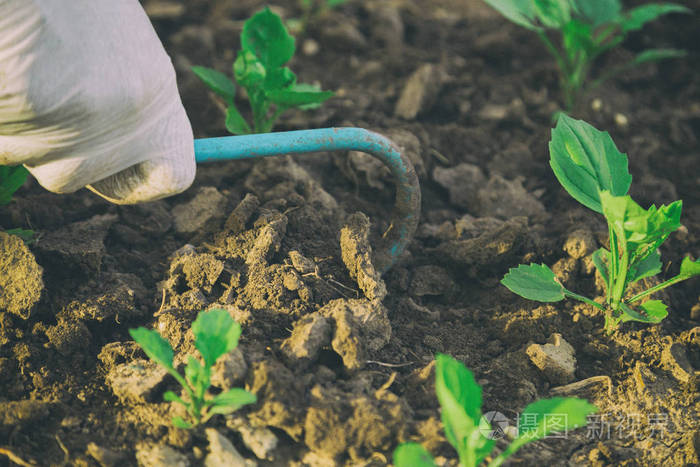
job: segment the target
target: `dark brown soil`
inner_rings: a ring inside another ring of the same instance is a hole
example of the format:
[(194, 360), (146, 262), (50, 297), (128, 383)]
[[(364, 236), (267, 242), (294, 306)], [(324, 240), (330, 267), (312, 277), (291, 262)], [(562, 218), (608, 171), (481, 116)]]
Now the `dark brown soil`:
[[(484, 411), (501, 411), (515, 425), (518, 412), (533, 400), (557, 394), (585, 397), (601, 409), (586, 429), (524, 447), (509, 465), (699, 465), (700, 449), (700, 279), (684, 282), (665, 293), (672, 312), (659, 326), (626, 324), (612, 337), (602, 332), (603, 318), (594, 308), (569, 302), (543, 305), (519, 299), (498, 283), (507, 269), (523, 261), (550, 264), (567, 287), (590, 296), (601, 295), (588, 255), (607, 239), (602, 218), (574, 202), (560, 187), (549, 169), (547, 149), (552, 115), (560, 106), (554, 65), (533, 35), (508, 23), (477, 0), (354, 0), (311, 24), (291, 65), (303, 82), (317, 82), (337, 95), (318, 111), (290, 113), (278, 126), (280, 130), (352, 125), (379, 131), (398, 141), (415, 161), (423, 192), (422, 220), (415, 238), (397, 265), (380, 279), (367, 259), (367, 248), (386, 228), (393, 197), (391, 176), (362, 155), (323, 154), (201, 166), (194, 186), (183, 195), (140, 206), (113, 206), (84, 190), (67, 196), (54, 195), (29, 182), (10, 205), (0, 208), (0, 226), (34, 228), (39, 238), (27, 250), (0, 232), (1, 284), (15, 284), (0, 313), (0, 465), (204, 465), (208, 452), (229, 441), (251, 466), (387, 465), (398, 442), (420, 441), (446, 465), (456, 465), (455, 453), (444, 438), (433, 388), (432, 359), (437, 351), (453, 355), (472, 369), (484, 390)], [(634, 198), (643, 205), (684, 199), (683, 227), (662, 248), (665, 277), (675, 274), (684, 255), (700, 256), (700, 30), (697, 15), (667, 17), (636, 34), (602, 61), (601, 69), (649, 46), (686, 48), (689, 57), (634, 69), (591, 94), (576, 116), (610, 132), (620, 149), (629, 155)], [(214, 307), (226, 308), (244, 327), (240, 346), (216, 368), (216, 388), (244, 386), (258, 395), (258, 402), (228, 417), (215, 417), (204, 427), (187, 432), (173, 428), (169, 420), (179, 409), (161, 400), (164, 390), (178, 388), (131, 342), (127, 329), (142, 325), (154, 327), (173, 344), (179, 363), (194, 350), (190, 326), (198, 311)], [(224, 135), (222, 108), (188, 69), (195, 64), (230, 70), (243, 20), (264, 4), (256, 0), (224, 1), (180, 0), (163, 10), (161, 2), (145, 2), (178, 71), (183, 99), (198, 137)], [(531, 362), (529, 345), (564, 340), (572, 346), (577, 364), (574, 375), (541, 370)], [(271, 2), (285, 18), (298, 13), (292, 0)]]

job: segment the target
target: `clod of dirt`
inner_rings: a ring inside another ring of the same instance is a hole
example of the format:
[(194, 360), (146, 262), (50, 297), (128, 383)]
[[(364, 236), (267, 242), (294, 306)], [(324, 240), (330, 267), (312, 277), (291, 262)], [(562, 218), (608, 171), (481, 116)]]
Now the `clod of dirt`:
[(576, 259), (569, 257), (559, 259), (556, 263), (552, 265), (552, 270), (560, 282), (567, 287), (572, 287), (579, 271), (579, 263)]
[(97, 461), (101, 467), (117, 467), (125, 464), (125, 454), (102, 447), (91, 441), (87, 446), (87, 454)]
[(408, 120), (414, 120), (418, 114), (429, 111), (435, 103), (438, 95), (446, 79), (446, 74), (442, 68), (436, 65), (427, 63), (422, 65), (416, 70), (412, 74), (408, 79), (397, 102), (394, 112), (395, 116)]
[(63, 319), (59, 318), (58, 324), (50, 327), (46, 330), (46, 335), (51, 345), (60, 353), (67, 356), (75, 352), (85, 351), (92, 340), (92, 336), (88, 329), (82, 322), (70, 319)]
[(554, 333), (544, 345), (536, 344), (531, 344), (525, 349), (533, 364), (541, 370), (546, 378), (553, 384), (565, 384), (574, 380), (576, 368), (576, 360), (574, 356), (574, 349), (560, 334)]
[(56, 270), (65, 271), (67, 267), (78, 269), (86, 273), (99, 271), (105, 251), (104, 240), (112, 225), (118, 220), (118, 216), (114, 214), (96, 215), (88, 220), (70, 224), (55, 231), (47, 233), (38, 244), (39, 255), (48, 262), (57, 265)]
[(27, 320), (41, 296), (44, 286), (42, 278), (43, 269), (37, 263), (35, 257), (19, 237), (0, 232), (0, 281), (0, 310), (9, 312)]
[(307, 274), (314, 273), (316, 269), (316, 263), (312, 260), (305, 257), (300, 252), (295, 250), (287, 252), (291, 262), (296, 271), (302, 274)]
[(478, 267), (486, 265), (493, 266), (512, 262), (513, 257), (517, 255), (528, 231), (528, 222), (526, 217), (516, 217), (501, 223), (498, 227), (484, 231), (478, 237), (444, 242), (437, 247), (437, 252), (447, 259), (463, 265), (472, 266), (468, 271), (469, 277), (475, 277)]
[(597, 243), (591, 231), (585, 228), (575, 230), (568, 235), (564, 244), (563, 249), (571, 257), (575, 259), (580, 259), (594, 252), (597, 247)]
[(168, 446), (153, 443), (144, 442), (137, 444), (136, 451), (136, 457), (139, 467), (190, 467), (190, 460), (183, 454)]
[(167, 374), (167, 370), (153, 361), (141, 359), (137, 359), (128, 363), (120, 364), (113, 367), (106, 376), (106, 380), (107, 384), (118, 398), (125, 403), (143, 403), (150, 400), (156, 389), (164, 380)]
[(430, 265), (416, 267), (409, 288), (412, 295), (419, 297), (427, 295), (442, 295), (448, 293), (456, 285), (446, 270), (440, 266)]
[(359, 394), (355, 392), (346, 392), (336, 387), (328, 388), (318, 385), (311, 390), (311, 403), (304, 422), (305, 442), (309, 448), (327, 458), (336, 458), (345, 452), (354, 460), (358, 460), (375, 451), (388, 449), (397, 437), (404, 433), (407, 413), (405, 406), (397, 396), (387, 391), (378, 390), (372, 395)]
[(21, 400), (19, 401), (0, 402), (0, 434), (15, 430), (22, 429), (34, 423), (46, 419), (49, 415), (49, 411), (55, 404), (36, 400)]
[(221, 388), (223, 390), (228, 390), (238, 386), (241, 381), (245, 378), (248, 368), (248, 366), (241, 350), (237, 347), (230, 352), (219, 358), (212, 369), (211, 382), (214, 386)]
[(689, 359), (685, 348), (682, 344), (676, 343), (666, 343), (661, 355), (661, 360), (663, 364), (680, 383), (688, 383), (694, 378), (697, 373), (700, 378), (700, 370), (696, 371), (693, 367)]
[(204, 230), (210, 224), (221, 218), (227, 203), (226, 197), (213, 187), (202, 187), (198, 192), (193, 199), (186, 203), (180, 204), (174, 207), (172, 211), (174, 220), (175, 229), (178, 233), (187, 234), (193, 234)]
[(369, 2), (365, 5), (370, 17), (370, 25), (372, 42), (375, 46), (384, 47), (391, 51), (391, 55), (395, 56), (400, 53), (400, 49), (403, 44), (404, 36), (404, 26), (398, 6), (390, 2)]
[(322, 347), (327, 346), (331, 340), (331, 325), (328, 319), (319, 313), (315, 312), (307, 315), (295, 322), (292, 333), (281, 345), (281, 351), (290, 367), (295, 368), (303, 369), (307, 367), (316, 360)]
[(255, 454), (258, 459), (272, 461), (274, 460), (273, 452), (277, 448), (279, 440), (277, 436), (270, 429), (263, 427), (253, 427), (246, 422), (244, 418), (229, 418), (226, 425), (240, 434), (241, 440), (246, 447)]
[(343, 261), (348, 269), (351, 278), (355, 279), (367, 298), (371, 300), (383, 300), (387, 293), (385, 284), (380, 275), (375, 269), (371, 258), (372, 250), (369, 240), (370, 221), (368, 217), (362, 213), (355, 213), (349, 217), (340, 234), (340, 243)]
[(246, 459), (238, 452), (230, 441), (218, 431), (213, 428), (207, 428), (205, 431), (209, 444), (209, 453), (206, 457), (204, 463), (205, 467), (227, 467), (232, 466), (253, 467), (258, 464), (251, 460)]
[(479, 202), (478, 193), (480, 187), (484, 186), (486, 182), (486, 178), (482, 171), (478, 166), (466, 163), (461, 163), (456, 166), (447, 168), (436, 166), (432, 175), (434, 180), (448, 191), (450, 203), (457, 207), (462, 208), (468, 211), (475, 212), (478, 208)]
[(496, 174), (489, 179), (486, 185), (479, 189), (477, 194), (478, 200), (475, 211), (480, 216), (491, 216), (506, 220), (518, 216), (526, 216), (534, 220), (543, 221), (549, 216), (543, 204), (523, 187), (521, 177), (514, 180), (508, 180)]
[(183, 274), (188, 287), (191, 289), (201, 289), (209, 293), (223, 271), (225, 264), (210, 253), (192, 253), (178, 256), (171, 262), (170, 269), (170, 274), (171, 278), (179, 274)]
[(253, 213), (257, 210), (260, 205), (260, 202), (257, 197), (249, 193), (245, 195), (245, 196), (231, 213), (224, 224), (224, 230), (234, 234), (236, 234), (244, 231), (246, 227), (246, 224), (250, 219)]
[(141, 230), (155, 236), (159, 236), (165, 234), (173, 226), (173, 219), (168, 204), (164, 201), (157, 201), (133, 205), (120, 209), (120, 216), (124, 223), (138, 230)]
[(138, 276), (131, 274), (124, 274), (114, 273), (106, 276), (102, 287), (104, 292), (90, 297), (85, 300), (70, 302), (58, 315), (70, 319), (77, 319), (83, 321), (90, 321), (103, 322), (109, 319), (119, 320), (128, 320), (138, 317), (141, 313), (135, 305), (135, 298), (138, 293), (141, 297), (146, 294), (144, 286)]
[(602, 375), (591, 377), (562, 386), (554, 387), (550, 389), (550, 395), (555, 396), (562, 396), (571, 397), (573, 396), (590, 400), (594, 399), (599, 394), (605, 393), (612, 395), (612, 379), (608, 376)]
[(332, 349), (341, 356), (345, 367), (349, 370), (358, 370), (365, 366), (368, 354), (382, 348), (389, 340), (391, 336), (391, 325), (387, 316), (387, 310), (378, 302), (365, 299), (337, 299), (330, 302), (318, 311), (323, 315), (332, 318), (333, 330)]

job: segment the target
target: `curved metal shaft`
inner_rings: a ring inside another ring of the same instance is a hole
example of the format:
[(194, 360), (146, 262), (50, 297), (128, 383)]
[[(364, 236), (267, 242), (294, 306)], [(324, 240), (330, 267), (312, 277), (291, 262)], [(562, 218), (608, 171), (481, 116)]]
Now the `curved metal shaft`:
[(197, 162), (209, 162), (225, 160), (244, 159), (325, 151), (355, 150), (371, 154), (379, 159), (390, 169), (396, 183), (396, 200), (389, 229), (383, 237), (380, 245), (375, 250), (375, 267), (382, 273), (390, 268), (409, 243), (416, 229), (419, 218), (421, 199), (419, 184), (413, 165), (400, 151), (393, 142), (381, 135), (361, 128), (328, 128), (318, 129), (201, 139), (195, 140), (195, 153)]

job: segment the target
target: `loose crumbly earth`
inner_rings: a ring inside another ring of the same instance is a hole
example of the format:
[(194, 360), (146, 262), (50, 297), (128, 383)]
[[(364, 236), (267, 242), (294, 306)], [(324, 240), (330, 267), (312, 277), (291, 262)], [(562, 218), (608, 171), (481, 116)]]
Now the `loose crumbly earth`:
[[(533, 261), (550, 264), (569, 289), (600, 296), (589, 254), (607, 240), (602, 218), (577, 204), (559, 187), (548, 166), (547, 141), (559, 98), (554, 64), (533, 35), (506, 22), (477, 0), (354, 0), (310, 24), (291, 65), (303, 82), (317, 82), (337, 95), (318, 111), (291, 113), (280, 122), (279, 130), (351, 125), (376, 130), (395, 139), (415, 162), (424, 194), (421, 225), (405, 256), (382, 278), (374, 270), (367, 250), (385, 229), (392, 202), (392, 179), (374, 160), (359, 154), (323, 154), (201, 166), (194, 186), (181, 196), (140, 206), (113, 206), (84, 191), (65, 196), (50, 195), (31, 181), (10, 205), (0, 208), (0, 226), (33, 228), (39, 236), (28, 252), (2, 235), (2, 285), (23, 284), (2, 295), (0, 317), (0, 467), (19, 462), (40, 465), (218, 465), (302, 466), (387, 465), (398, 442), (421, 441), (444, 465), (456, 465), (455, 454), (444, 438), (433, 388), (435, 352), (450, 353), (472, 369), (483, 388), (484, 410), (501, 412), (515, 426), (518, 412), (535, 399), (556, 395), (585, 397), (601, 409), (586, 428), (524, 447), (509, 465), (697, 465), (700, 461), (700, 280), (673, 287), (663, 298), (672, 308), (668, 319), (658, 326), (626, 324), (612, 337), (602, 333), (603, 317), (590, 307), (568, 302), (545, 305), (520, 300), (497, 282), (510, 266)], [(696, 15), (668, 17), (644, 29), (603, 60), (599, 71), (651, 45), (688, 49), (688, 57), (627, 72), (590, 95), (576, 115), (611, 133), (619, 148), (629, 155), (634, 197), (643, 205), (684, 199), (683, 226), (662, 248), (665, 278), (677, 271), (683, 255), (700, 256), (700, 68), (699, 1), (692, 2)], [(179, 363), (194, 349), (190, 326), (198, 311), (213, 307), (226, 308), (244, 328), (239, 348), (218, 364), (214, 379), (217, 389), (243, 386), (257, 394), (258, 403), (189, 432), (172, 428), (170, 420), (180, 410), (161, 400), (164, 390), (179, 390), (131, 341), (127, 329), (142, 325), (155, 328), (173, 344)], [(229, 72), (244, 19), (263, 5), (259, 0), (144, 2), (177, 68), (183, 100), (198, 137), (224, 135), (222, 107), (189, 70), (196, 63)], [(292, 0), (271, 3), (287, 19), (299, 14)], [(550, 368), (548, 352), (563, 356), (563, 368)]]

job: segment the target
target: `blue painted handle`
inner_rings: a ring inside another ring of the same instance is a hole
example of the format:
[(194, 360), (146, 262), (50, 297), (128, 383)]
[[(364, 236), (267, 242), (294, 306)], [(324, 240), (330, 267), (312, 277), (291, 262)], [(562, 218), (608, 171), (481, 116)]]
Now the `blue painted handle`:
[(420, 190), (418, 180), (413, 166), (393, 142), (381, 135), (361, 128), (327, 128), (319, 129), (200, 139), (195, 140), (195, 149), (196, 161), (201, 163), (225, 160), (233, 160), (315, 152), (352, 150), (365, 152), (373, 155), (382, 161), (390, 169), (396, 183), (396, 201), (389, 229), (382, 238), (382, 244), (375, 248), (374, 264), (380, 272), (384, 272), (390, 268), (409, 243), (418, 224), (420, 209)]

